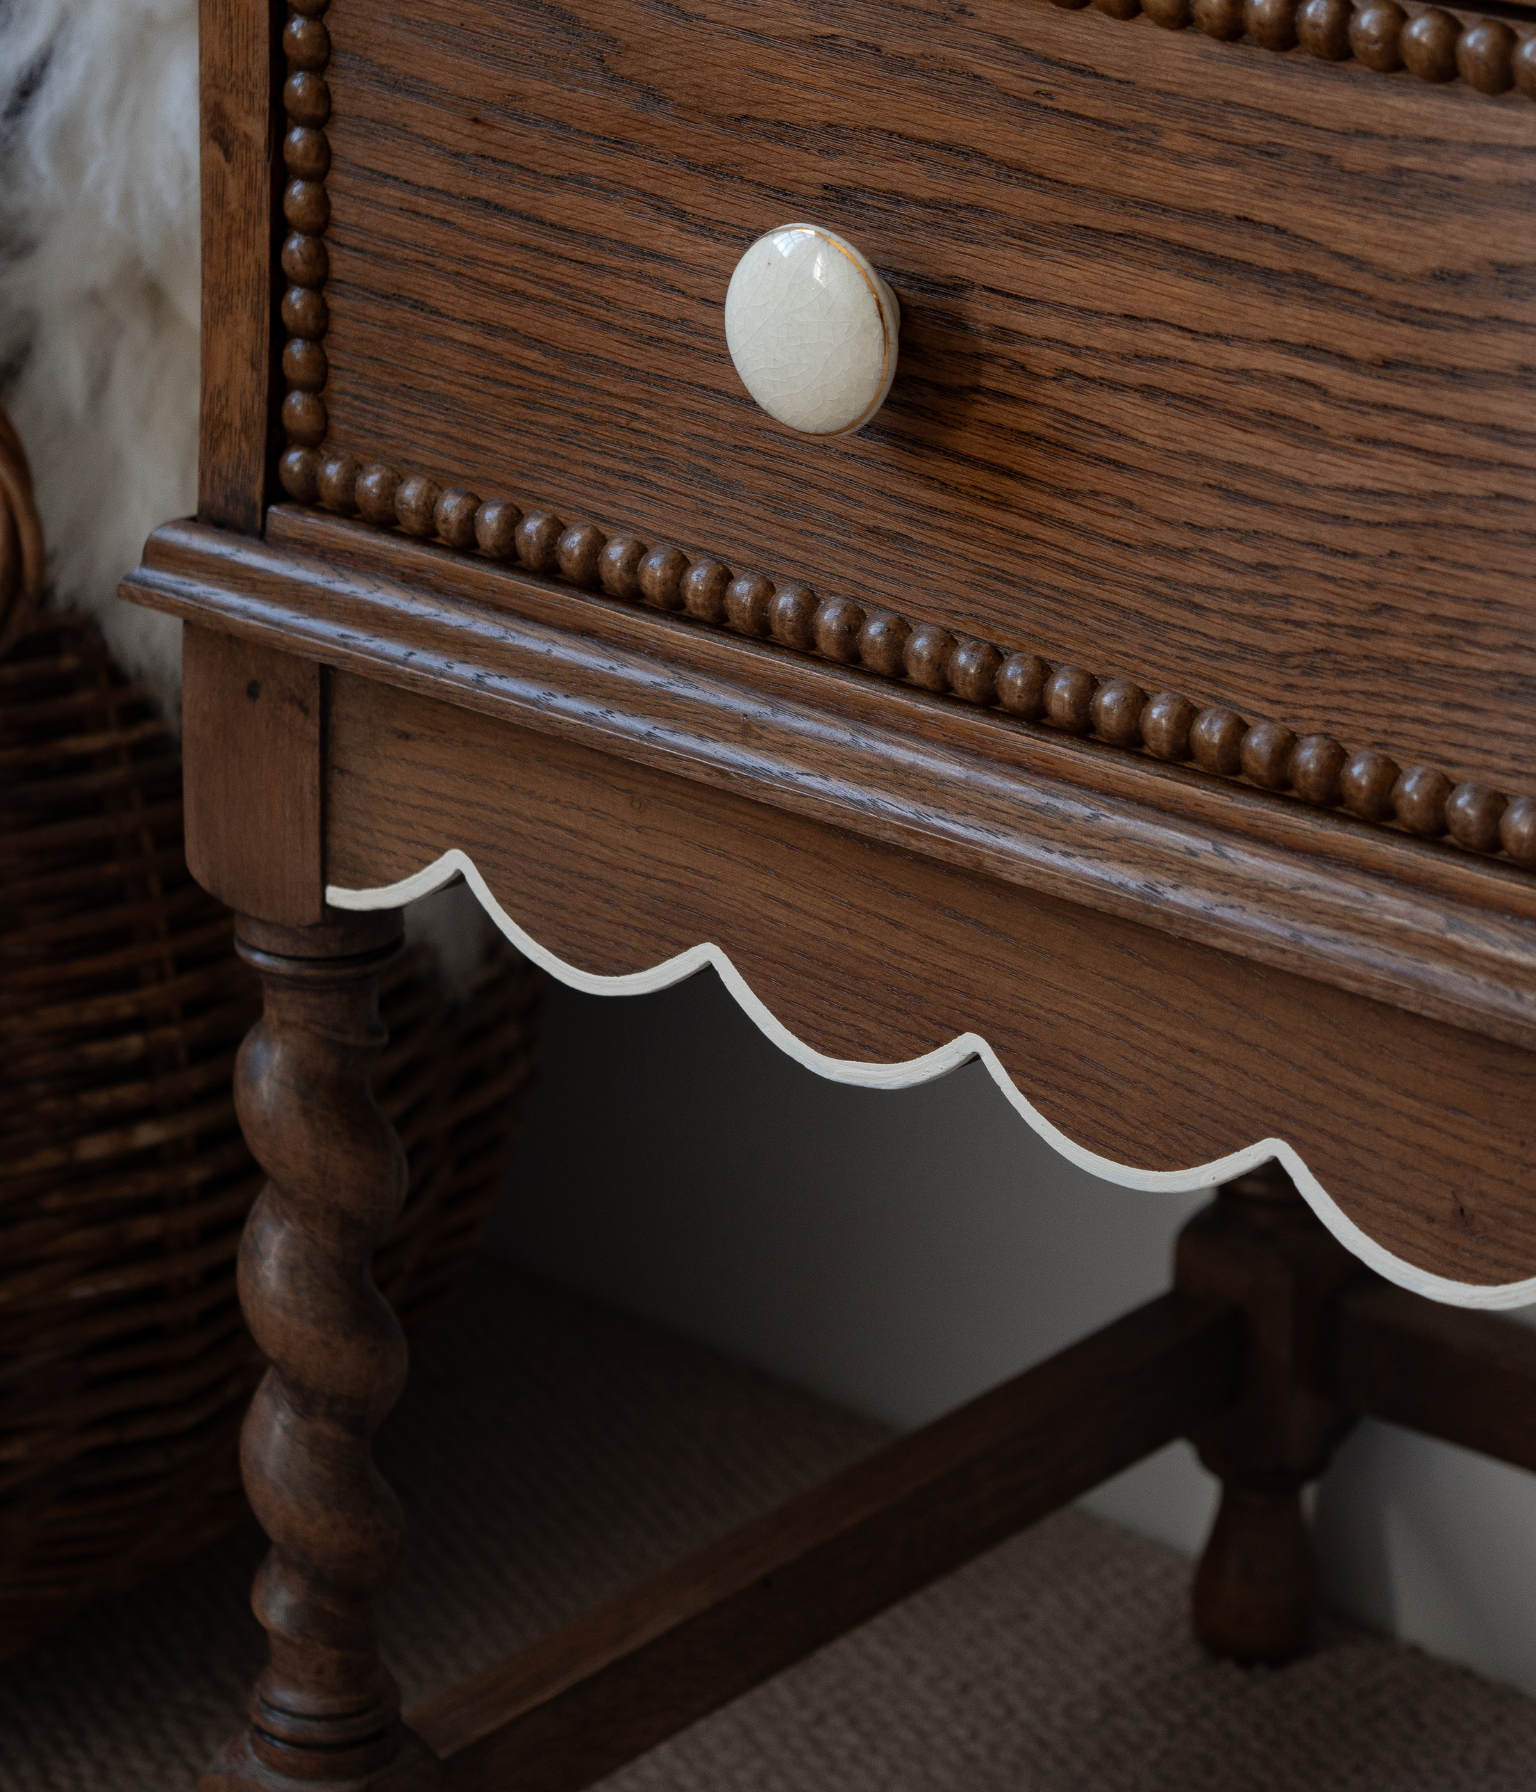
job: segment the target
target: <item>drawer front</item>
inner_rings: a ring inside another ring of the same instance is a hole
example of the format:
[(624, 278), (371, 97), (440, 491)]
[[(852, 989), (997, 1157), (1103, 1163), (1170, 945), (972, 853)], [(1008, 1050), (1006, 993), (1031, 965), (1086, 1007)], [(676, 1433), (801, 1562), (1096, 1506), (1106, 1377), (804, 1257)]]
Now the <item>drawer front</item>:
[[(665, 544), (1013, 648), (1384, 751), (1513, 793), (1536, 788), (1536, 603), (1532, 599), (1536, 209), (1536, 103), (1364, 68), (1026, 0), (944, 3), (579, 0), (555, 7), (500, 0), (336, 0), (330, 9), (324, 447)], [(900, 369), (888, 403), (863, 433), (836, 441), (795, 436), (758, 409), (733, 373), (721, 305), (737, 257), (762, 230), (803, 216), (861, 247), (895, 290), (903, 308)]]

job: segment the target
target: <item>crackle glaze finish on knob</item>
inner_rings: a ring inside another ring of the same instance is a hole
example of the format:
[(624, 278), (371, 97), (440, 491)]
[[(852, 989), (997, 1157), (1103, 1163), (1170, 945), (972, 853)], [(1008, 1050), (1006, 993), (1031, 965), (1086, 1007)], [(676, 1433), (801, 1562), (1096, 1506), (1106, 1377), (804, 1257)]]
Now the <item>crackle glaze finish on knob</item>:
[(900, 311), (894, 294), (863, 255), (843, 238), (814, 224), (785, 224), (761, 237), (744, 253), (731, 278), (725, 301), (725, 336), (734, 365), (749, 393), (769, 415), (800, 433), (823, 436), (848, 435), (868, 422), (884, 402), (895, 374)]

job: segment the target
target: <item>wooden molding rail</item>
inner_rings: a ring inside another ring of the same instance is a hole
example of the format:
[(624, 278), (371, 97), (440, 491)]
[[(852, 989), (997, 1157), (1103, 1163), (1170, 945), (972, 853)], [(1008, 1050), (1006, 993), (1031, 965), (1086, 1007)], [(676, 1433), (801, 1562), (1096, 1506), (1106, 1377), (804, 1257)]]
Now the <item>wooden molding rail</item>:
[[(273, 545), (303, 525), (273, 513), (264, 545), (190, 523), (158, 530), (124, 593), (152, 608), (749, 797), (975, 872), (1042, 892), (1526, 1048), (1536, 1042), (1536, 937), (1524, 878), (1466, 857), (1453, 868), (1429, 848), (1337, 822), (1335, 832), (1290, 843), (1282, 804), (1261, 796), (1248, 832), (1230, 804), (1217, 821), (1173, 771), (1093, 758), (1078, 744), (1021, 735), (1001, 757), (984, 716), (955, 717), (922, 692), (882, 694), (875, 709), (864, 682), (838, 669), (764, 653), (674, 620), (614, 607), (594, 640), (588, 600), (547, 582), (486, 567), (483, 596), (441, 549), (371, 557), (369, 531), (345, 525), (327, 557)], [(451, 569), (453, 596), (439, 593)]]
[(575, 1792), (1224, 1410), (1237, 1395), (1243, 1328), (1237, 1310), (1217, 1301), (1175, 1292), (1155, 1300), (1028, 1372), (850, 1467), (832, 1479), (528, 1649), (407, 1714), (408, 1725), (446, 1762), (445, 1785), (457, 1792)]
[(842, 597), (822, 597), (799, 581), (774, 581), (759, 573), (736, 574), (713, 557), (690, 560), (678, 549), (582, 523), (569, 527), (549, 510), (523, 510), (508, 497), (485, 500), (463, 488), (444, 489), (428, 477), (305, 446), (287, 450), (280, 465), (284, 487), (297, 502), (430, 542), (496, 565), (514, 566), (626, 603), (688, 614), (696, 621), (976, 706), (996, 716), (1046, 724), (1065, 733), (1272, 792), (1291, 793), (1319, 809), (1343, 809), (1362, 821), (1507, 859), (1527, 869), (1536, 867), (1536, 796), (1507, 794), (1471, 780), (1456, 784), (1435, 765), (1407, 765), (1374, 748), (1351, 751), (1330, 733), (1302, 734), (1277, 721), (1249, 721), (1222, 704), (1199, 707), (1175, 690), (1149, 693), (1128, 679), (1100, 677), (1079, 665), (1051, 665), (1032, 652), (1008, 649)]

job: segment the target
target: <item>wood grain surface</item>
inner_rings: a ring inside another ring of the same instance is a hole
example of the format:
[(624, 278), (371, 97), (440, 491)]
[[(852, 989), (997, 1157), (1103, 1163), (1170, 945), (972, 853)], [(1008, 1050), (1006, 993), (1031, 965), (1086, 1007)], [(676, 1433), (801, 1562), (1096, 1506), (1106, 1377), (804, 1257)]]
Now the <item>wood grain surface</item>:
[(184, 790), (187, 864), (200, 885), (239, 911), (258, 919), (300, 926), (320, 923), (323, 913), (321, 810), (322, 768), (321, 667), (313, 661), (193, 624), (184, 630), (183, 659)]
[(259, 533), (263, 516), (273, 398), (278, 391), (273, 281), (276, 151), (273, 127), (278, 30), (286, 7), (277, 0), (200, 0), (202, 334), (198, 515), (206, 521), (247, 533)]
[[(1536, 628), (1527, 602), (1536, 435), (1531, 426), (1536, 107), (1419, 81), (1022, 0), (751, 7), (742, 0), (583, 0), (557, 9), (474, 0), (350, 0), (331, 8), (328, 409), (337, 447), (726, 560), (1139, 682), (1426, 762), (1514, 793), (1536, 787)], [(835, 444), (797, 439), (759, 413), (734, 380), (719, 307), (734, 260), (762, 229), (805, 214), (851, 237), (895, 286), (904, 308), (902, 367), (887, 408), (862, 435)]]

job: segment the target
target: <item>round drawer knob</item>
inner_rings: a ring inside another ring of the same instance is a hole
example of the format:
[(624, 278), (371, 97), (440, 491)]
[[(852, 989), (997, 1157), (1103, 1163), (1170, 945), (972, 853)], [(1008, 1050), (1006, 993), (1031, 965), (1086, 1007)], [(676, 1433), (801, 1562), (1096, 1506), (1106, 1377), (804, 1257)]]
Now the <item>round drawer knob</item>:
[(768, 414), (798, 432), (821, 436), (848, 435), (868, 422), (886, 399), (896, 370), (900, 311), (894, 294), (859, 250), (834, 233), (809, 223), (785, 224), (761, 237), (744, 253), (731, 278), (725, 301), (725, 331), (731, 358), (748, 392)]

